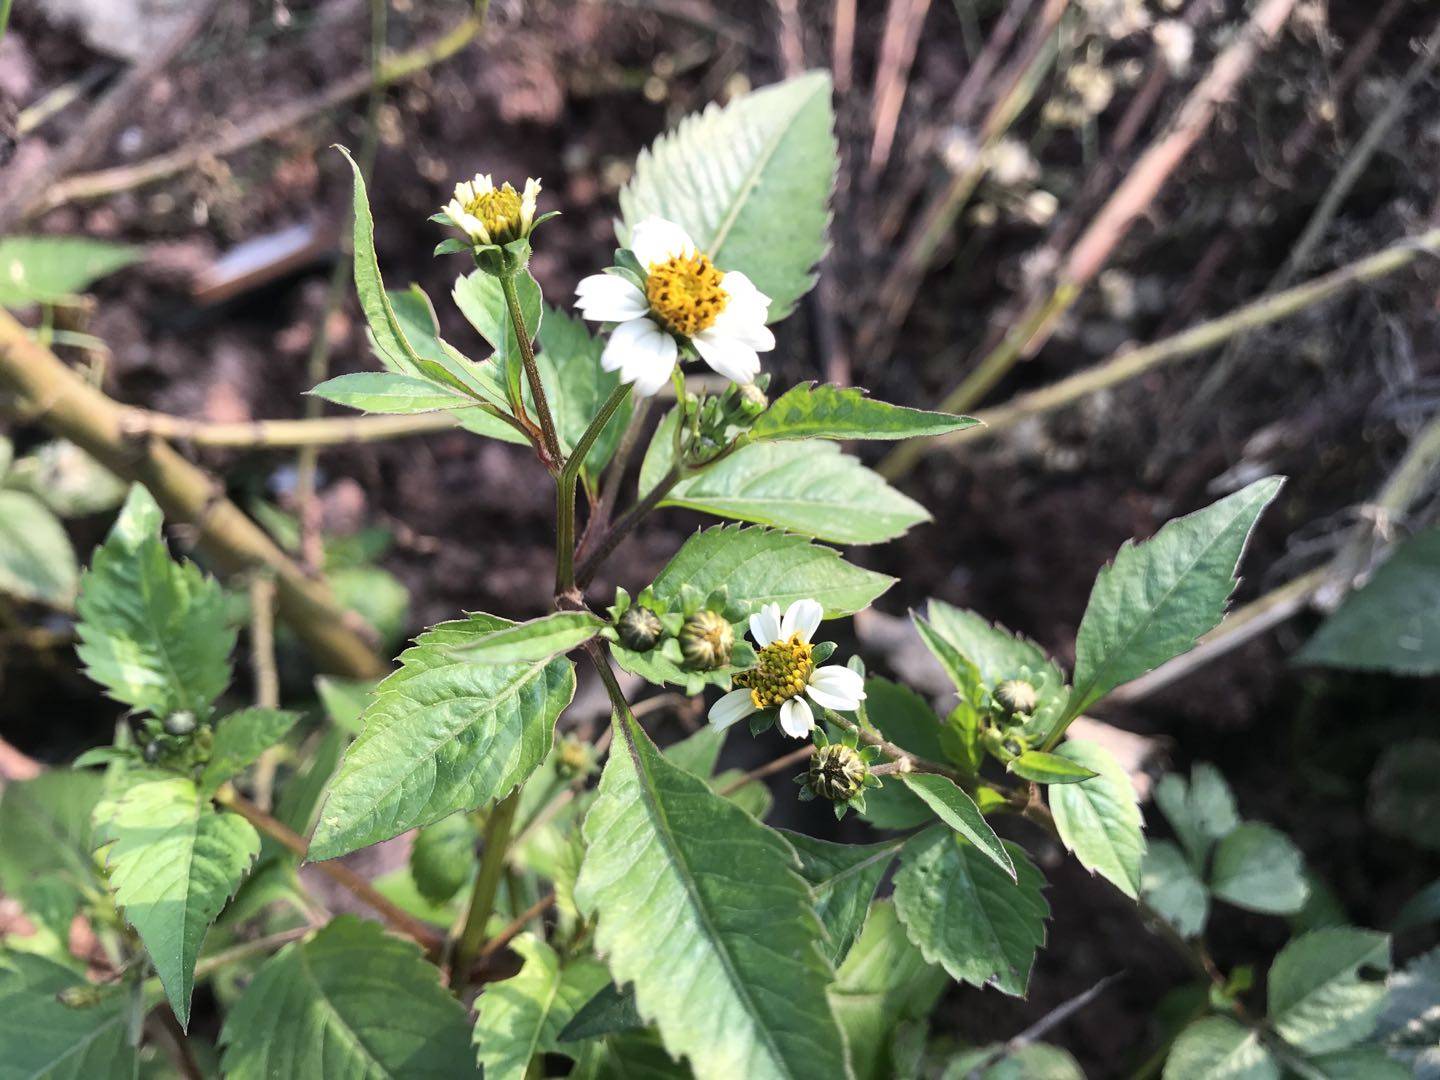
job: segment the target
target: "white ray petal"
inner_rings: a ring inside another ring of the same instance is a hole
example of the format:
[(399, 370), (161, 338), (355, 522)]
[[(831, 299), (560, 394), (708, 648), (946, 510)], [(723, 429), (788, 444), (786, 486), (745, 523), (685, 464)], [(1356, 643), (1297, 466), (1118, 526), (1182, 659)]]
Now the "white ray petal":
[(809, 643), (823, 616), (823, 607), (814, 599), (801, 599), (793, 602), (786, 611), (781, 624), (781, 636), (787, 639), (793, 634), (798, 633), (803, 641)]
[(715, 702), (708, 713), (708, 721), (711, 726), (722, 730), (758, 711), (754, 705), (750, 690), (738, 689), (727, 693)]
[(736, 337), (725, 336), (715, 325), (711, 327), (690, 339), (703, 360), (712, 370), (736, 383), (742, 384), (752, 382), (762, 369), (755, 349)]
[(795, 697), (783, 703), (780, 709), (779, 725), (786, 734), (794, 738), (806, 738), (814, 727), (814, 715), (808, 703), (803, 698)]
[(820, 706), (843, 712), (854, 711), (865, 698), (862, 677), (847, 668), (836, 666), (819, 667), (811, 673), (806, 689), (806, 694)]
[(697, 249), (688, 234), (681, 226), (659, 217), (649, 217), (637, 224), (632, 230), (630, 247), (641, 265), (647, 268), (664, 263), (675, 256), (690, 256)]
[(778, 639), (781, 635), (781, 618), (778, 604), (771, 603), (763, 606), (760, 612), (752, 614), (749, 621), (751, 636), (756, 646), (763, 647)]
[(630, 281), (623, 277), (603, 273), (588, 276), (579, 283), (576, 290), (576, 307), (587, 320), (603, 322), (625, 322), (645, 315), (648, 311), (648, 303), (644, 294)]
[(674, 340), (647, 318), (639, 318), (620, 324), (612, 333), (601, 358), (602, 369), (609, 371), (619, 370), (623, 381), (635, 384), (636, 392), (643, 396), (653, 395), (671, 375), (677, 361), (678, 349)]

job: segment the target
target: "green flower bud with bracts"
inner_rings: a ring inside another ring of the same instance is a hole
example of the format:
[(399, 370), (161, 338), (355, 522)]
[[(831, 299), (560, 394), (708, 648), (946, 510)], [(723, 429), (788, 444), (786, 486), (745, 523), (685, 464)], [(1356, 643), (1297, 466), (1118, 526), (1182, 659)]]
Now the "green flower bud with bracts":
[(753, 419), (768, 408), (769, 400), (764, 390), (753, 382), (741, 385), (738, 389), (738, 411), (747, 418)]
[(663, 633), (663, 626), (658, 615), (646, 607), (636, 604), (626, 609), (615, 624), (620, 642), (625, 648), (638, 652), (648, 651), (656, 645)]
[(700, 610), (687, 618), (680, 631), (678, 638), (685, 665), (694, 670), (706, 671), (719, 669), (729, 664), (734, 646), (734, 633), (731, 624), (720, 613), (709, 610)]
[(497, 188), (489, 174), (477, 174), (473, 180), (458, 183), (452, 198), (441, 211), (448, 223), (464, 232), (473, 244), (481, 246), (500, 246), (529, 236), (536, 223), (535, 215), (541, 187), (539, 180), (533, 178), (527, 179), (523, 194), (518, 193), (507, 181)]
[(1030, 682), (1020, 679), (1009, 679), (999, 684), (995, 689), (994, 698), (1001, 708), (1011, 714), (1031, 714), (1038, 704), (1038, 692)]
[(198, 725), (194, 713), (187, 710), (180, 710), (168, 715), (163, 722), (163, 726), (166, 733), (173, 736), (186, 736), (192, 734)]
[(583, 741), (573, 736), (566, 736), (561, 739), (557, 748), (555, 770), (558, 778), (567, 782), (587, 775), (594, 769), (594, 758), (591, 747)]
[(870, 769), (859, 751), (840, 741), (816, 749), (811, 758), (806, 777), (807, 786), (818, 796), (832, 802), (846, 802), (860, 792)]

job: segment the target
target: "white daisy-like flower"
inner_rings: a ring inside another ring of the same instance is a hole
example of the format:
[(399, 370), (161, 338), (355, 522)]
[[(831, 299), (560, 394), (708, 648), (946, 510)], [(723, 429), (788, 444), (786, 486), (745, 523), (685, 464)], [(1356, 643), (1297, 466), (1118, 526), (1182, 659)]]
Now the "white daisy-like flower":
[(630, 248), (647, 274), (643, 290), (625, 276), (600, 273), (584, 278), (577, 287), (577, 309), (590, 321), (617, 323), (601, 357), (604, 370), (620, 372), (622, 381), (634, 384), (637, 395), (652, 396), (668, 381), (677, 363), (680, 342), (689, 342), (709, 368), (739, 384), (751, 383), (761, 370), (758, 353), (774, 349), (775, 340), (766, 323), (770, 301), (741, 271), (722, 272), (699, 250), (681, 225), (653, 216), (634, 226)]
[(541, 189), (540, 180), (528, 178), (523, 193), (518, 195), (508, 181), (497, 188), (489, 174), (477, 174), (473, 180), (457, 183), (454, 195), (443, 211), (453, 225), (463, 231), (477, 245), (502, 245), (529, 235), (534, 226), (538, 199)]
[(793, 738), (806, 738), (816, 724), (811, 704), (841, 712), (854, 711), (865, 698), (862, 676), (843, 666), (814, 666), (811, 639), (823, 616), (822, 606), (812, 598), (793, 601), (782, 617), (778, 604), (769, 604), (749, 619), (749, 630), (757, 649), (756, 666), (735, 676), (733, 681), (740, 687), (722, 696), (709, 711), (709, 723), (721, 730), (760, 711), (778, 708), (780, 729)]

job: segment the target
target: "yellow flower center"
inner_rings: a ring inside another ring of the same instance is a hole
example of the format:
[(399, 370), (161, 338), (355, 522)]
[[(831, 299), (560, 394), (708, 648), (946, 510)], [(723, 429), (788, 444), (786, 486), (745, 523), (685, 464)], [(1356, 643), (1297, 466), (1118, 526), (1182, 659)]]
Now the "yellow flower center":
[(507, 181), (499, 188), (478, 195), (464, 206), (464, 210), (481, 221), (494, 243), (502, 244), (518, 238), (522, 228), (522, 201), (520, 196)]
[(689, 256), (674, 256), (662, 263), (651, 264), (648, 269), (646, 292), (651, 311), (659, 317), (671, 331), (689, 337), (708, 329), (726, 306), (728, 295), (721, 286), (722, 274), (705, 255), (698, 252)]
[(733, 680), (736, 685), (750, 689), (752, 703), (759, 709), (773, 708), (802, 693), (814, 668), (811, 645), (801, 639), (800, 634), (793, 634), (788, 640), (774, 642), (759, 649), (755, 666), (734, 676)]

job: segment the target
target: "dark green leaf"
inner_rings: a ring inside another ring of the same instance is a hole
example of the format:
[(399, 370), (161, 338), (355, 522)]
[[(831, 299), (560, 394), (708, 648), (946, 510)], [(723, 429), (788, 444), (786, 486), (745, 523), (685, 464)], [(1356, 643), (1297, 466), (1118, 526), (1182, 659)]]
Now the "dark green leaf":
[(418, 891), (428, 901), (435, 904), (443, 904), (454, 896), (470, 877), (476, 866), (478, 833), (468, 814), (456, 813), (424, 827), (418, 831), (410, 855), (410, 871)]
[(1208, 917), (1209, 901), (1208, 891), (1178, 846), (1167, 841), (1150, 840), (1142, 866), (1141, 895), (1146, 903), (1185, 937), (1198, 936), (1203, 930)]
[(942, 434), (972, 426), (979, 422), (973, 418), (891, 405), (871, 398), (861, 389), (801, 382), (777, 399), (756, 419), (749, 432), (754, 440), (777, 440), (816, 438), (842, 440), (893, 440)]
[(811, 884), (815, 909), (828, 934), (830, 959), (838, 965), (843, 961), (861, 928), (880, 881), (902, 847), (902, 842), (891, 842), (869, 845), (851, 845), (834, 843), (787, 831), (782, 832), (800, 858), (800, 874)]
[(1390, 941), (1386, 934), (1351, 928), (1334, 928), (1311, 932), (1293, 940), (1277, 956), (1267, 980), (1269, 1020), (1284, 1039), (1311, 1054), (1344, 1049), (1366, 1037), (1375, 1029), (1387, 996), (1383, 977), (1390, 969)]
[(265, 750), (281, 741), (299, 719), (299, 713), (260, 707), (251, 707), (229, 715), (217, 724), (210, 758), (201, 775), (200, 786), (203, 793), (209, 794), (257, 760)]
[(133, 1080), (137, 1060), (129, 1039), (126, 995), (113, 989), (99, 1004), (83, 1008), (68, 1007), (56, 998), (62, 992), (87, 985), (84, 979), (65, 967), (41, 957), (20, 952), (0, 951), (0, 1063), (0, 1080)]
[(1007, 764), (1007, 770), (1024, 779), (1045, 784), (1060, 784), (1075, 783), (1095, 777), (1097, 773), (1091, 769), (1058, 754), (1027, 750)]
[(983, 854), (989, 858), (1014, 880), (1016, 872), (1005, 846), (981, 813), (973, 799), (948, 778), (936, 773), (899, 773), (899, 779), (930, 808), (941, 821), (970, 841)]
[(511, 664), (543, 661), (576, 648), (593, 637), (605, 624), (604, 620), (586, 611), (564, 611), (526, 622), (507, 625), (476, 638), (455, 650), (468, 661), (486, 664)]

